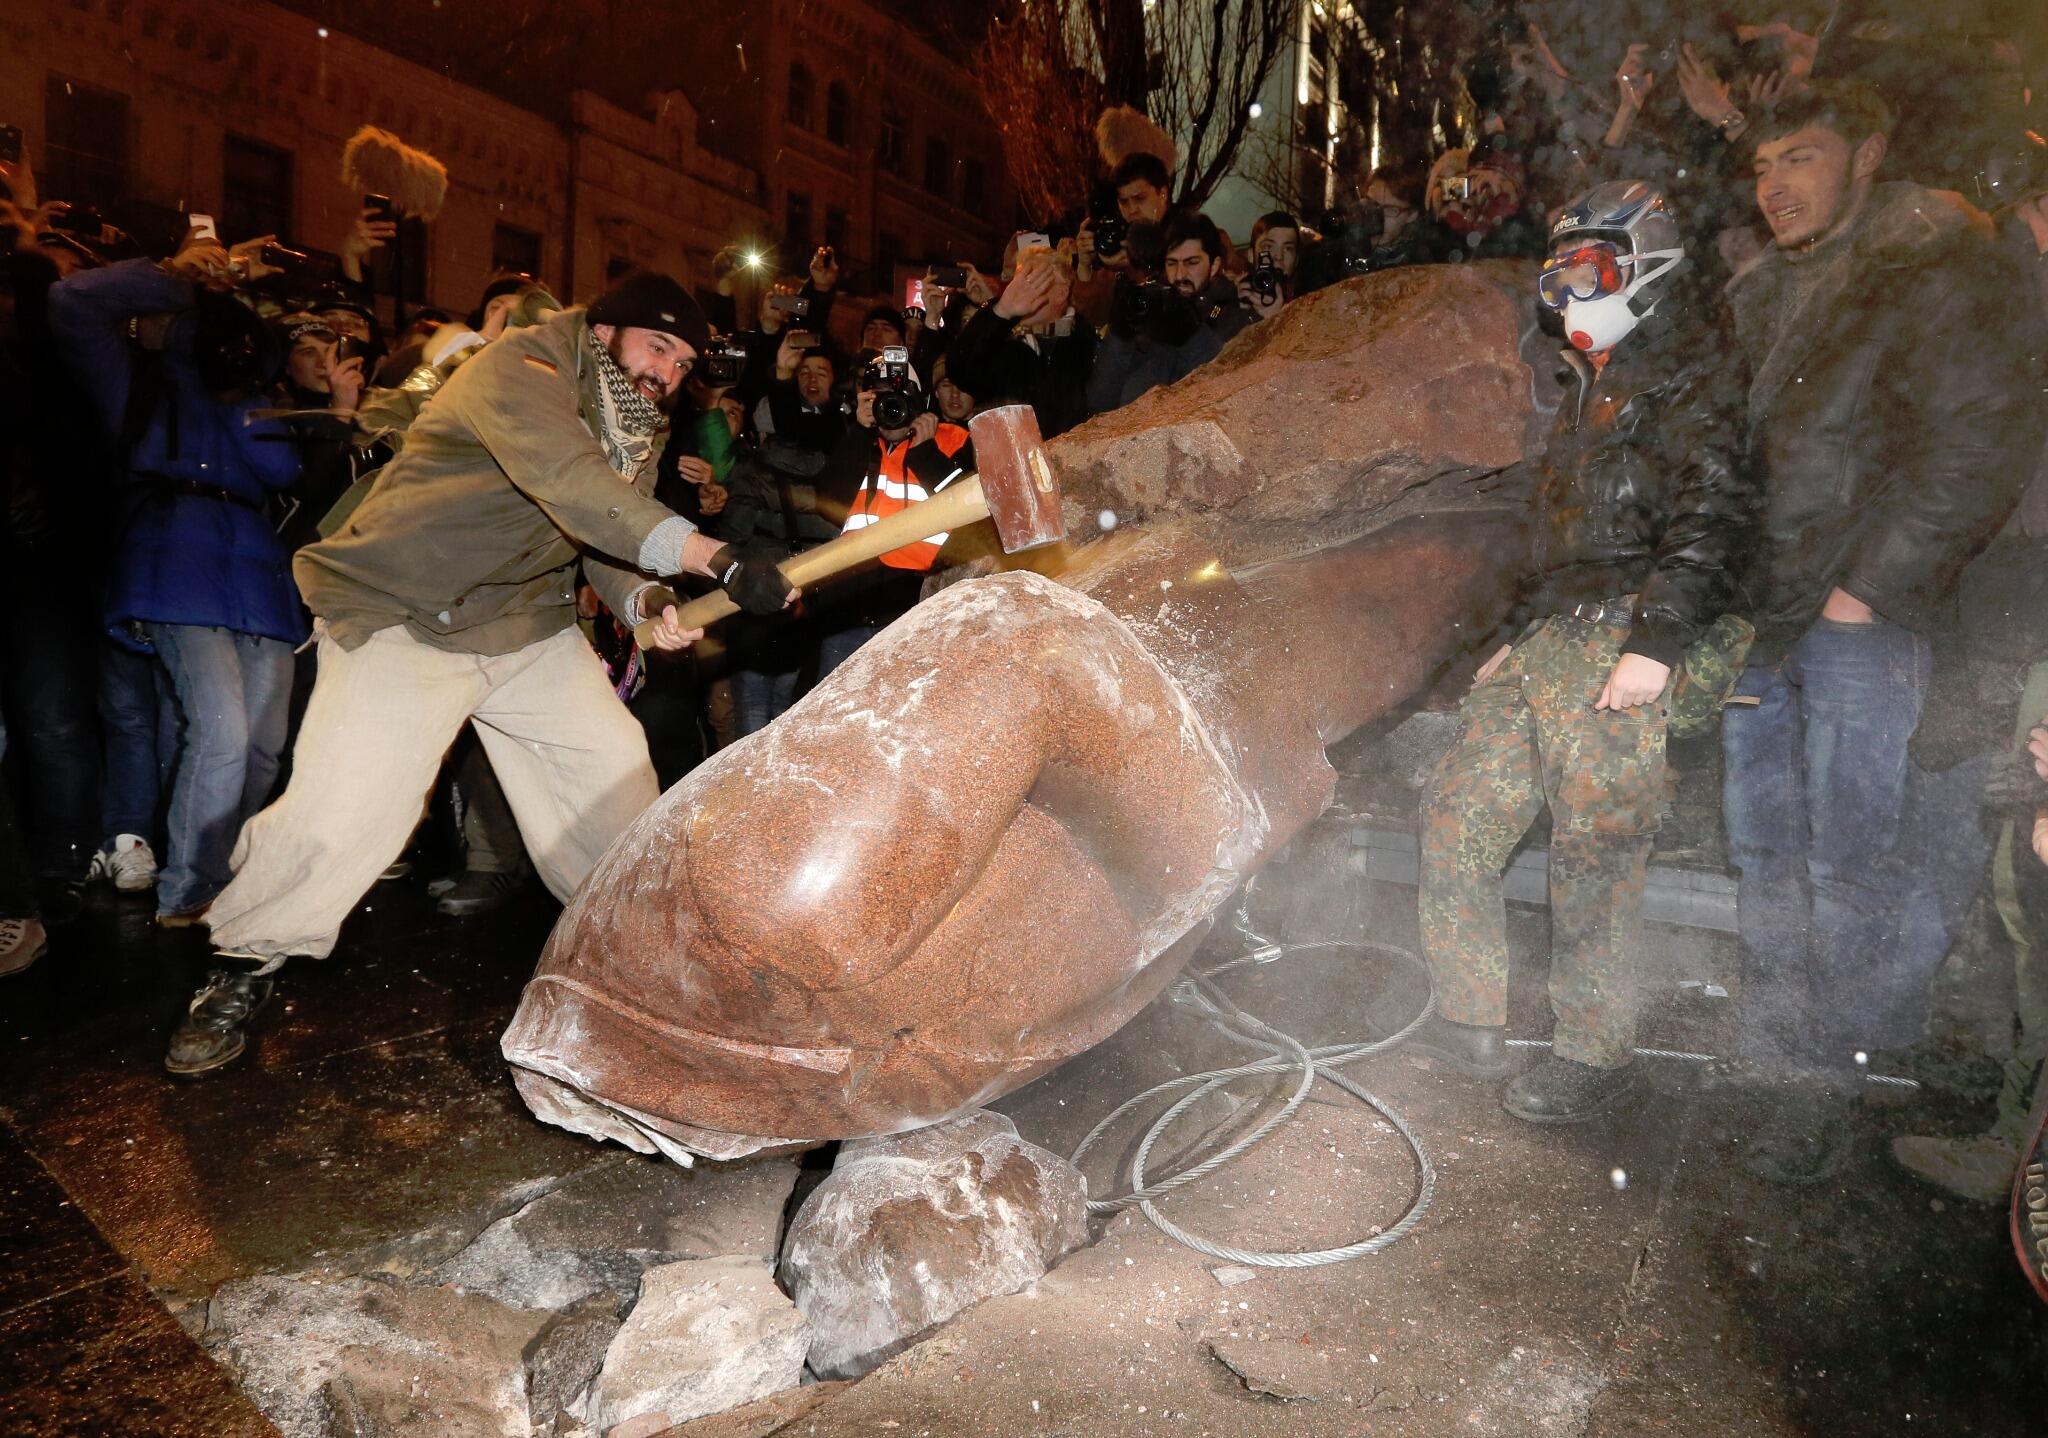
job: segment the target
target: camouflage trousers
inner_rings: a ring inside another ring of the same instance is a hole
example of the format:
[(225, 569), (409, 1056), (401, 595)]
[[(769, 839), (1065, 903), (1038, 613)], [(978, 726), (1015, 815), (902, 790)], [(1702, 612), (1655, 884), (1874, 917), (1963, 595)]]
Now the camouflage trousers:
[(1663, 699), (1625, 712), (1593, 710), (1628, 632), (1624, 627), (1559, 616), (1546, 619), (1516, 643), (1506, 662), (1463, 700), (1461, 737), (1437, 764), (1422, 807), (1420, 929), (1444, 1018), (1468, 1025), (1501, 1025), (1507, 1019), (1508, 961), (1501, 876), (1513, 850), (1547, 802), (1553, 822), (1549, 867), (1553, 951), (1550, 982), (1556, 1055), (1608, 1068), (1629, 1061), (1636, 1021), (1635, 969), (1648, 855), (1665, 802), (1666, 730)]

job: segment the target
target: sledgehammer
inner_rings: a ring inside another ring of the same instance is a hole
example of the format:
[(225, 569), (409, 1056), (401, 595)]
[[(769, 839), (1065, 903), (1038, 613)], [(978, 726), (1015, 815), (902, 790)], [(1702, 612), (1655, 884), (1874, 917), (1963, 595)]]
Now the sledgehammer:
[[(801, 589), (891, 551), (987, 518), (993, 521), (1004, 552), (1014, 553), (1057, 542), (1065, 537), (1060, 490), (1046, 453), (1033, 409), (1025, 404), (991, 408), (968, 422), (979, 472), (954, 481), (928, 499), (785, 560), (778, 569), (791, 588)], [(678, 605), (677, 623), (684, 629), (699, 628), (738, 612), (739, 606), (720, 589)], [(660, 619), (652, 618), (636, 626), (635, 638), (647, 645)], [(646, 606), (657, 609), (671, 600), (656, 598)]]

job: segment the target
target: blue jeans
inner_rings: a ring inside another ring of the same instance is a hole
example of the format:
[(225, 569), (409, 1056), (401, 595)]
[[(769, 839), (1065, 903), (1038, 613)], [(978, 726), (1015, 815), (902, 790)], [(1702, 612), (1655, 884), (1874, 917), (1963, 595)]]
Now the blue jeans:
[(1944, 806), (1932, 790), (1922, 806), (1913, 797), (1927, 783), (1907, 758), (1931, 674), (1927, 640), (1890, 623), (1854, 624), (1816, 620), (1778, 667), (1748, 667), (1739, 679), (1735, 695), (1758, 701), (1724, 710), (1724, 813), (1732, 860), (1739, 870), (1738, 901), (1744, 968), (1739, 1040), (1746, 1058), (1768, 1065), (1847, 1069), (1856, 1051), (1911, 1043), (1924, 1025), (1926, 985), (1941, 952), (1907, 951), (1907, 915), (1929, 912), (1935, 855), (1959, 836), (1942, 830)]
[(746, 736), (764, 728), (793, 704), (799, 675), (797, 670), (777, 672), (736, 669), (731, 672), (738, 735)]
[(169, 847), (157, 884), (159, 913), (184, 913), (209, 903), (231, 878), (230, 859), (243, 822), (263, 806), (273, 787), (286, 737), (293, 663), (291, 644), (218, 628), (151, 623), (148, 632), (168, 675), (183, 725), (168, 820)]
[(101, 644), (98, 704), (101, 722), (104, 764), (100, 815), (101, 845), (106, 848), (118, 835), (133, 834), (155, 844), (157, 818), (164, 790), (168, 788), (176, 747), (175, 706), (164, 701), (161, 667), (154, 656), (106, 640)]

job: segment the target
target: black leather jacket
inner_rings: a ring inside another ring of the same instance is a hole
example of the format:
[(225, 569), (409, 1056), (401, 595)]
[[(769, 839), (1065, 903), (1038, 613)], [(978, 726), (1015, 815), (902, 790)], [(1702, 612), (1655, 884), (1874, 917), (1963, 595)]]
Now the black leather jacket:
[(1848, 263), (1832, 264), (1775, 345), (1770, 342), (1790, 261), (1773, 251), (1730, 283), (1729, 298), (1755, 376), (1750, 395), (1750, 445), (1765, 494), (1761, 553), (1750, 577), (1762, 653), (1781, 650), (1818, 615), (1830, 591), (1838, 586), (1896, 624), (1922, 632), (1949, 627), (1957, 576), (2005, 522), (2040, 460), (2048, 408), (2043, 403), (2044, 326), (2026, 277), (1992, 244), (1982, 218), (1956, 200), (1901, 181), (1876, 186), (1863, 218), (1847, 238)]
[(1555, 430), (1538, 468), (1531, 591), (1522, 609), (1528, 618), (1567, 612), (1578, 604), (1635, 592), (1634, 626), (1623, 648), (1675, 666), (1684, 649), (1731, 606), (1737, 593), (1739, 572), (1753, 542), (1756, 494), (1741, 452), (1745, 372), (1719, 332), (1700, 318), (1701, 304), (1674, 295), (1626, 338), (1602, 370), (1574, 351), (1564, 355), (1569, 371)]

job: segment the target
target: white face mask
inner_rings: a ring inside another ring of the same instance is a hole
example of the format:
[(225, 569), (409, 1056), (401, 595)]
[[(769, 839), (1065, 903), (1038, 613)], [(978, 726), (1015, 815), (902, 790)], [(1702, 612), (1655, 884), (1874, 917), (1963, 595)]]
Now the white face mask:
[(1613, 348), (1637, 327), (1643, 317), (1655, 311), (1655, 302), (1638, 311), (1631, 301), (1640, 289), (1674, 269), (1683, 261), (1684, 249), (1648, 252), (1639, 257), (1633, 268), (1642, 269), (1642, 262), (1661, 259), (1666, 262), (1638, 273), (1621, 292), (1585, 300), (1571, 299), (1564, 308), (1561, 315), (1567, 336), (1576, 349), (1596, 353)]

